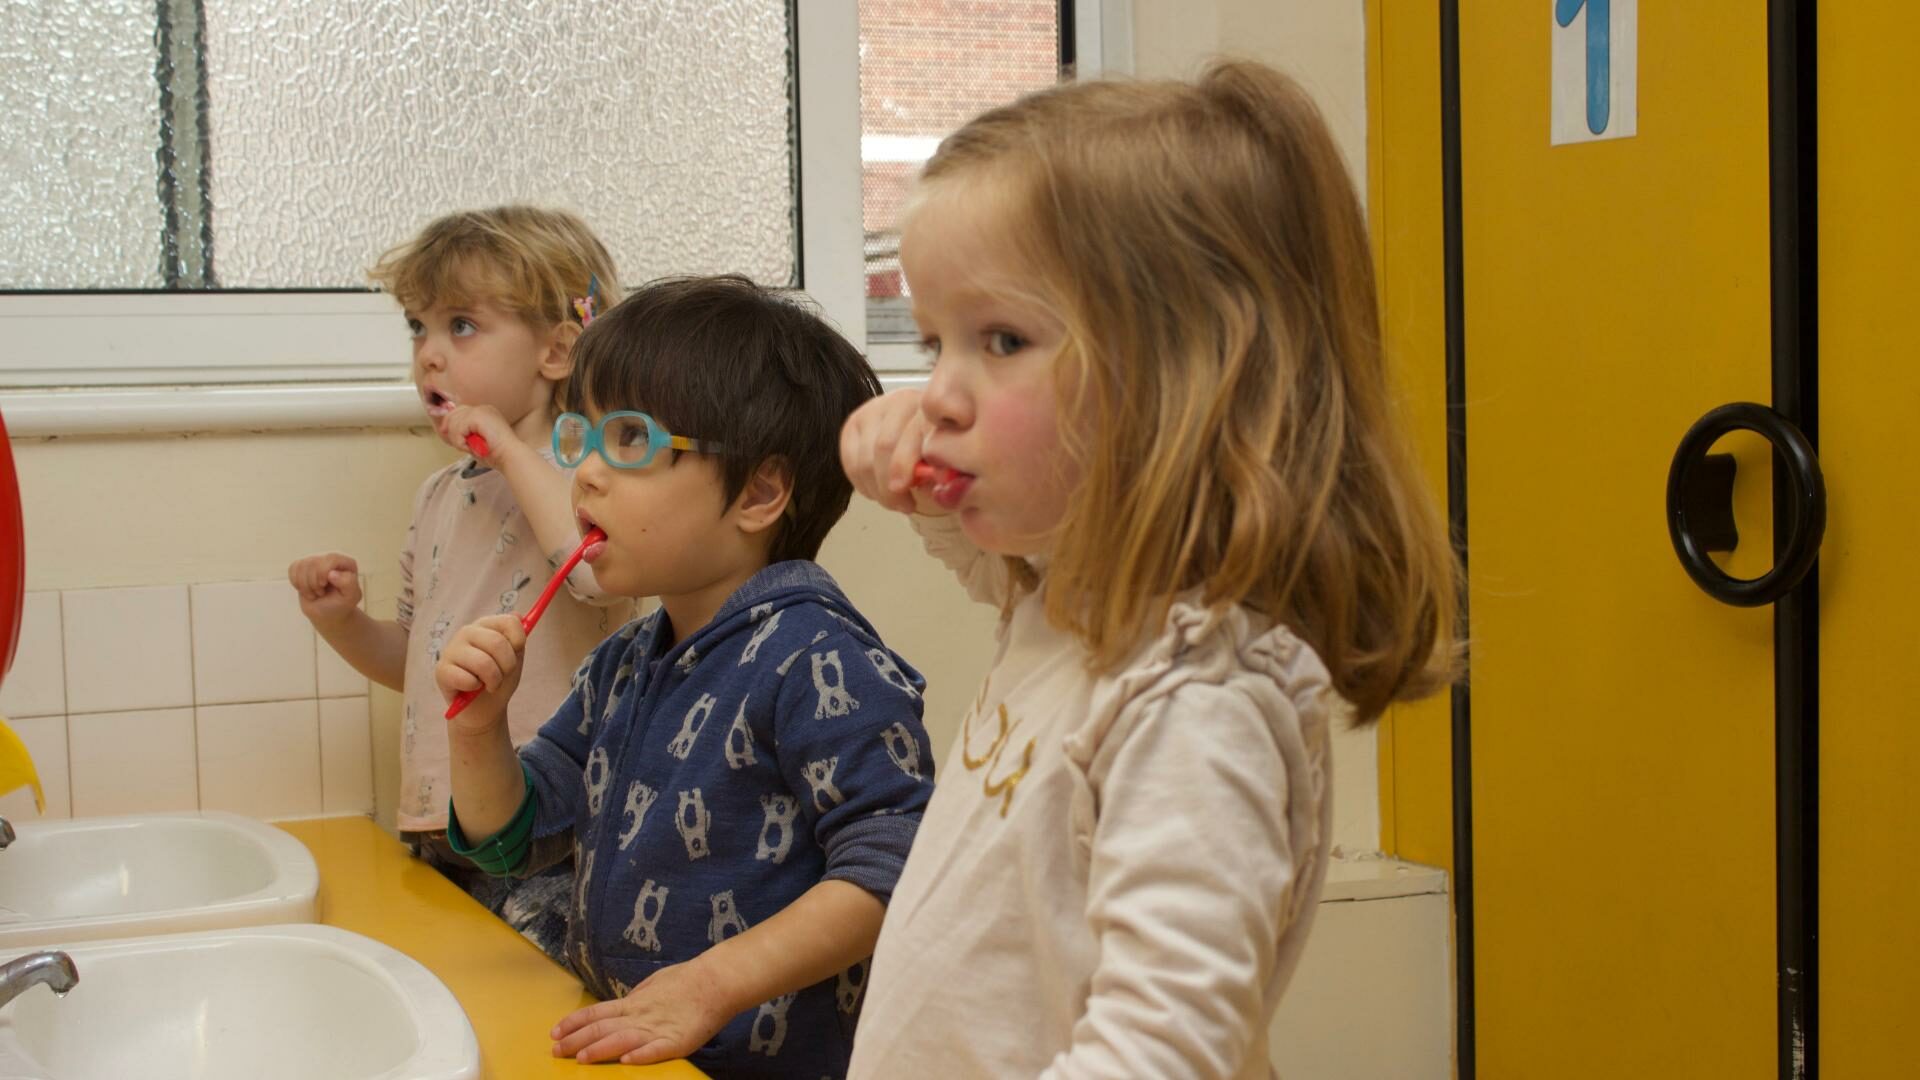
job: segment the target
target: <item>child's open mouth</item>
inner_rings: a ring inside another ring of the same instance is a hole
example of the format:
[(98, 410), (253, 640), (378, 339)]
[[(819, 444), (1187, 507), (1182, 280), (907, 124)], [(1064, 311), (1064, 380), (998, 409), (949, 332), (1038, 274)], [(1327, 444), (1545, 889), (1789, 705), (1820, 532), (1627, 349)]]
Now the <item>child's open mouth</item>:
[(582, 555), (582, 560), (590, 564), (594, 563), (605, 552), (607, 545), (603, 532), (602, 537), (587, 545), (584, 549)]
[(582, 550), (581, 560), (590, 564), (603, 555), (606, 549), (605, 529), (584, 513), (579, 513), (576, 520), (577, 526), (583, 539), (591, 532), (597, 529), (601, 535), (594, 542), (586, 544)]
[(974, 480), (973, 475), (947, 470), (943, 478), (936, 481), (929, 492), (938, 505), (948, 510), (956, 509), (964, 499)]
[(423, 390), (422, 396), (426, 406), (426, 411), (429, 416), (437, 420), (449, 414), (457, 405), (455, 401), (440, 391), (430, 388)]

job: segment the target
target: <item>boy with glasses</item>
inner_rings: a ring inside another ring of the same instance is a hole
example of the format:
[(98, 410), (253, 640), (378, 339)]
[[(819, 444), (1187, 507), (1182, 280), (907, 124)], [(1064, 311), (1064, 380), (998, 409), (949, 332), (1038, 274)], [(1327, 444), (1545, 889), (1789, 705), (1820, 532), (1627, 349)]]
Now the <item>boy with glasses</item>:
[(836, 454), (841, 424), (880, 388), (862, 357), (818, 316), (739, 277), (669, 279), (638, 290), (583, 333), (553, 445), (558, 462), (574, 468), (572, 499), (580, 533), (605, 532), (584, 554), (600, 587), (618, 595), (660, 598), (661, 607), (603, 642), (576, 673), (573, 690), (538, 736), (516, 754), (500, 721), (517, 683), (526, 637), (513, 615), (480, 619), (449, 641), (435, 674), (443, 695), (482, 691), (448, 727), (453, 758), (452, 843), (490, 872), (522, 876), (573, 851), (577, 867), (568, 959), (602, 1002), (563, 1018), (554, 1030), (556, 1055), (639, 1063), (684, 1056), (716, 1076), (843, 1076), (868, 955), (933, 783), (932, 757), (921, 721), (923, 679), (885, 644), (813, 558), (852, 495)]

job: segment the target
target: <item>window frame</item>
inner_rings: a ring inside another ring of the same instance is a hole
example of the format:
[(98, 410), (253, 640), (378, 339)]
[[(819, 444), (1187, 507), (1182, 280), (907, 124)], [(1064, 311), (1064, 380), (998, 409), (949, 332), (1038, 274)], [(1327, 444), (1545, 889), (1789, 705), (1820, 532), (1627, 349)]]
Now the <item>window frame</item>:
[[(1061, 0), (1061, 7), (1071, 9), (1071, 18), (1063, 18), (1063, 24), (1071, 27), (1074, 37), (1073, 53), (1076, 79), (1129, 74), (1133, 71), (1132, 0)], [(867, 313), (863, 307), (859, 320), (860, 340), (873, 367), (884, 375), (917, 374), (909, 383), (922, 382), (930, 361), (917, 342), (893, 340), (866, 341)], [(848, 62), (858, 65), (857, 49)], [(864, 305), (864, 262), (862, 288)], [(864, 243), (860, 250), (864, 261)], [(856, 184), (860, 181), (856, 167)]]
[[(423, 424), (418, 402), (407, 376), (408, 350), (390, 297), (378, 292), (239, 291), (201, 292), (12, 293), (0, 296), (0, 409), (13, 436), (35, 436), (333, 428), (411, 428)], [(857, 0), (809, 0), (792, 4), (797, 55), (799, 258), (802, 290), (857, 347), (866, 350), (866, 305), (862, 223)], [(1131, 69), (1131, 0), (1062, 0), (1074, 5), (1075, 43), (1081, 77)], [(916, 346), (893, 343), (875, 348), (869, 358), (888, 385), (911, 385), (925, 366)]]

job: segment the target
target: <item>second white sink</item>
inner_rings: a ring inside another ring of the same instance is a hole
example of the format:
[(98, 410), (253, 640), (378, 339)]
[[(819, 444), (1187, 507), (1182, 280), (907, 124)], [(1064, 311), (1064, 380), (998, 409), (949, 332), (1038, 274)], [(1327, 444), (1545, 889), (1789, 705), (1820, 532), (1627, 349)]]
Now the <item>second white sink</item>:
[(469, 1080), (479, 1075), (478, 1045), (468, 1019), (444, 984), (418, 962), (371, 938), (323, 925), (254, 927), (87, 943), (68, 949), (80, 982), (63, 998), (34, 985), (0, 1009), (0, 1075), (12, 1080), (337, 1080)]
[(183, 814), (149, 814), (17, 824), (15, 841), (0, 853), (0, 949), (171, 932), (308, 921), (315, 919), (318, 873), (312, 854), (294, 837), (265, 823), (230, 813), (209, 811)]

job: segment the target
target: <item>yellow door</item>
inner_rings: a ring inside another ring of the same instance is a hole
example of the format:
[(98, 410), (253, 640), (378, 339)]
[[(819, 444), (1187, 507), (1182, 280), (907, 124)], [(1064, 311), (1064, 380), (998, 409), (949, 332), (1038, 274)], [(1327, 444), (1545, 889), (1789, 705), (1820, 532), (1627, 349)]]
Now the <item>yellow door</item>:
[(1920, 1005), (1920, 864), (1909, 856), (1920, 847), (1920, 515), (1920, 485), (1915, 479), (1916, 421), (1920, 421), (1920, 357), (1911, 316), (1920, 250), (1920, 148), (1910, 131), (1920, 103), (1911, 50), (1920, 37), (1920, 10), (1894, 0), (1819, 5), (1820, 331), (1820, 452), (1830, 492), (1829, 528), (1821, 565), (1821, 873), (1819, 1058), (1824, 1080), (1871, 1080), (1920, 1074), (1906, 1031)]
[[(1725, 607), (1696, 588), (1677, 564), (1664, 517), (1665, 476), (1679, 436), (1715, 405), (1770, 399), (1767, 71), (1765, 11), (1730, 20), (1720, 4), (1641, 4), (1638, 136), (1555, 147), (1549, 144), (1550, 4), (1530, 0), (1460, 5), (1460, 127), (1472, 669), (1471, 691), (1477, 1060), (1483, 1078), (1762, 1077), (1774, 1066), (1773, 648), (1770, 611)], [(1767, 471), (1757, 444), (1735, 444), (1743, 476)], [(1766, 536), (1743, 535), (1736, 555), (1767, 550)], [(1764, 500), (1741, 523), (1767, 520)]]
[[(1664, 510), (1668, 469), (1683, 432), (1716, 405), (1773, 400), (1767, 13), (1764, 5), (1639, 3), (1637, 135), (1554, 147), (1548, 140), (1552, 10), (1549, 0), (1478, 0), (1457, 5), (1461, 330), (1467, 524), (1472, 638), (1470, 877), (1464, 1061), (1482, 1078), (1794, 1076), (1794, 1032), (1779, 1023), (1774, 610), (1723, 605), (1695, 586), (1678, 563)], [(1819, 942), (1804, 1047), (1829, 1078), (1910, 1075), (1915, 1069), (1893, 1037), (1920, 1003), (1920, 869), (1904, 857), (1920, 840), (1920, 639), (1919, 495), (1908, 477), (1906, 427), (1920, 416), (1920, 368), (1903, 315), (1920, 245), (1920, 152), (1905, 131), (1920, 108), (1920, 91), (1903, 74), (1920, 15), (1893, 0), (1821, 5), (1818, 24), (1818, 233), (1817, 437), (1831, 505), (1816, 605), (1805, 605), (1819, 663), (1803, 673), (1818, 710), (1818, 816)], [(1378, 0), (1369, 9), (1375, 63), (1373, 214), (1382, 257), (1387, 333), (1432, 465), (1439, 463), (1444, 325), (1441, 49), (1444, 5)], [(1393, 716), (1383, 734), (1387, 832), (1401, 855), (1450, 862), (1450, 746), (1432, 712)], [(1734, 455), (1738, 548), (1714, 560), (1735, 577), (1757, 578), (1773, 564), (1771, 453), (1759, 438), (1740, 432), (1713, 448)]]

